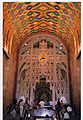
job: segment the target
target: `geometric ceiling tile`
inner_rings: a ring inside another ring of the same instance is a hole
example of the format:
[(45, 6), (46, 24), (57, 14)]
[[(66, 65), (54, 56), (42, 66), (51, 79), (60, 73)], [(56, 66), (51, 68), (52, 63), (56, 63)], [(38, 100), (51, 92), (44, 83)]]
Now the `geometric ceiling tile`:
[(46, 14), (48, 17), (52, 17), (52, 18), (56, 16), (53, 11), (49, 11), (51, 12), (47, 12)]
[(59, 10), (61, 8), (57, 5), (56, 5), (53, 7), (57, 10)]
[(64, 20), (68, 20), (67, 19), (65, 15), (62, 15), (62, 17)]
[(33, 9), (32, 8), (31, 4), (30, 6), (29, 4), (26, 9), (29, 10)]
[(68, 14), (67, 16), (67, 19), (70, 20), (71, 20), (71, 18)]
[(71, 8), (72, 10), (74, 7), (74, 6), (72, 2), (70, 2), (69, 5)]
[(8, 7), (8, 3), (5, 3), (5, 4), (3, 7), (5, 11)]
[(56, 15), (58, 15), (60, 14), (56, 11), (54, 11), (55, 16)]
[(68, 14), (68, 10), (64, 9), (61, 10), (66, 14)]
[(79, 9), (78, 3), (76, 2), (71, 2), (73, 3), (75, 8), (78, 9)]
[(23, 3), (19, 3), (17, 6), (17, 9), (21, 8), (23, 5)]
[(37, 2), (32, 2), (29, 4), (33, 6), (37, 5)]
[(36, 26), (43, 27), (48, 27), (50, 25), (44, 22), (41, 23)]
[(29, 16), (33, 14), (33, 13), (34, 12), (30, 11), (26, 14)]
[(10, 13), (10, 15), (13, 15), (15, 10), (16, 9), (12, 9)]
[(15, 19), (17, 15), (13, 15), (12, 18), (12, 20), (16, 20)]
[(75, 9), (72, 9), (72, 14), (75, 15), (76, 15), (76, 13)]
[(23, 4), (21, 8), (22, 9), (26, 9), (27, 8), (27, 4)]
[(18, 15), (21, 15), (23, 13), (24, 9), (20, 9), (22, 10), (19, 10)]
[(12, 8), (16, 9), (15, 8), (17, 7), (18, 3), (16, 2), (14, 2), (12, 6)]
[(47, 5), (52, 6), (52, 5), (56, 5), (56, 3), (54, 2), (47, 2)]
[(29, 11), (28, 10), (24, 10), (23, 15), (26, 15)]
[(20, 20), (23, 20), (25, 17), (25, 15), (22, 15), (20, 18)]
[(14, 13), (15, 14), (17, 14), (19, 10), (15, 10)]
[(20, 16), (21, 15), (16, 16), (16, 20), (17, 20), (21, 17)]
[(32, 22), (34, 19), (34, 17), (30, 17), (29, 16), (28, 21)]
[(50, 9), (51, 8), (46, 5), (40, 5), (35, 9), (37, 10), (45, 12), (45, 11), (50, 10)]
[(38, 17), (40, 14), (40, 12), (38, 12), (34, 11), (32, 15), (34, 17)]
[[(35, 33), (42, 32), (47, 32), (57, 34), (63, 38), (69, 39), (70, 31), (74, 34), (76, 33), (72, 32), (76, 30), (80, 31), (80, 2), (46, 2), (7, 2), (5, 3), (4, 1), (3, 10), (4, 8), (3, 16), (5, 27), (5, 29), (9, 29), (9, 27), (12, 31), (16, 30), (16, 38), (21, 40), (27, 36)], [(17, 36), (19, 35), (20, 37)]]
[(70, 16), (72, 20), (74, 20), (74, 16), (71, 14)]
[(55, 2), (58, 4), (62, 4), (62, 2)]
[(57, 28), (53, 27), (52, 27), (55, 31)]
[(64, 7), (68, 9), (71, 9), (69, 5), (67, 4), (69, 3), (63, 3)]
[(32, 2), (25, 2), (25, 4), (30, 4)]
[(58, 17), (59, 13), (56, 11), (49, 11), (51, 12), (47, 12), (46, 15), (52, 18), (55, 18), (57, 14)]
[(41, 2), (35, 2), (35, 5), (34, 3), (33, 7), (37, 7), (40, 3)]
[(14, 2), (10, 2), (8, 5), (8, 9), (10, 9), (12, 7), (13, 3)]
[(15, 27), (17, 27), (17, 25), (18, 21), (15, 21), (14, 24)]

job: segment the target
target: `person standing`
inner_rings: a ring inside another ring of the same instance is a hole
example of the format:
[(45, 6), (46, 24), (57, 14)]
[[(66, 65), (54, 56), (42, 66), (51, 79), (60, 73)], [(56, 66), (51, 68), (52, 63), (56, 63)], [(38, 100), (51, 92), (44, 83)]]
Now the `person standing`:
[(19, 105), (20, 113), (20, 117), (23, 117), (23, 113), (24, 103), (23, 99), (20, 99), (18, 105)]
[(72, 109), (70, 105), (68, 105), (67, 108), (67, 112), (69, 113), (70, 119), (71, 120)]
[(66, 112), (66, 108), (63, 106), (61, 110), (61, 115), (63, 120), (64, 114)]
[(50, 106), (50, 103), (47, 99), (46, 102), (45, 101), (44, 106)]
[(28, 103), (28, 99), (26, 98), (24, 105), (24, 113), (23, 111), (24, 115), (24, 117), (26, 120), (28, 116), (28, 112), (30, 105)]
[(64, 114), (64, 116), (63, 120), (70, 120), (70, 118), (68, 113), (67, 110)]
[(65, 106), (64, 105), (63, 101), (61, 99), (61, 107)]
[(56, 115), (53, 115), (52, 118), (52, 120), (57, 120)]
[(42, 99), (39, 103), (41, 109), (42, 108), (43, 108), (45, 103)]
[(46, 120), (51, 120), (51, 119), (48, 114), (47, 114), (45, 118), (43, 119)]
[(60, 110), (61, 112), (61, 106), (60, 99), (58, 99), (56, 107), (57, 115), (58, 120), (60, 120), (60, 114), (61, 116)]

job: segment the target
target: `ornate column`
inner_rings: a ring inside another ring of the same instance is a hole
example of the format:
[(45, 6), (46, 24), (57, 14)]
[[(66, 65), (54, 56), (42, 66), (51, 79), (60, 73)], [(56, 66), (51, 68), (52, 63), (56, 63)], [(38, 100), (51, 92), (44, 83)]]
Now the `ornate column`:
[(55, 91), (53, 83), (52, 84), (52, 98), (53, 108), (55, 105)]
[(31, 88), (30, 93), (30, 104), (33, 100), (33, 85), (31, 84), (30, 88), (31, 86), (30, 90)]

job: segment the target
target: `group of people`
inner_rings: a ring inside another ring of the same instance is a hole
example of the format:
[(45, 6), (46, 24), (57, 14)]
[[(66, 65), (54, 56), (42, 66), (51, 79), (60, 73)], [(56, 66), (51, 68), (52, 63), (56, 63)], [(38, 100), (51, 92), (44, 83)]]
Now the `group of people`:
[(25, 116), (27, 112), (28, 109), (29, 111), (29, 107), (30, 107), (28, 103), (28, 99), (26, 98), (25, 102), (23, 99), (21, 99), (18, 101), (17, 102), (17, 98), (15, 98), (12, 104), (13, 105), (10, 105), (9, 113), (14, 117), (17, 115), (15, 114), (19, 114), (20, 116), (20, 118), (26, 117)]
[(38, 100), (36, 99), (30, 103), (30, 107), (32, 107), (32, 109), (41, 108), (48, 107), (46, 106), (50, 107), (52, 106), (52, 105), (51, 101), (40, 99), (42, 100)]
[(15, 98), (12, 105), (10, 105), (9, 113), (13, 115), (14, 117), (17, 113), (18, 115), (19, 113), (20, 117), (24, 117), (25, 118), (26, 117), (28, 112), (27, 111), (31, 109), (43, 108), (45, 106), (50, 106), (50, 103), (47, 101), (42, 101), (44, 100), (38, 101), (36, 98), (33, 102), (29, 103), (27, 96), (25, 101), (22, 99), (20, 99), (17, 103), (17, 99)]
[[(10, 114), (11, 114), (15, 117), (16, 114), (19, 114), (21, 118), (31, 117), (30, 116), (28, 113), (28, 110), (32, 109), (43, 108), (46, 106), (52, 106), (52, 103), (51, 102), (47, 100), (46, 101), (40, 100), (42, 101), (37, 101), (37, 99), (36, 99), (32, 102), (30, 103), (32, 104), (29, 104), (28, 99), (27, 97), (25, 101), (22, 99), (20, 99), (17, 103), (17, 99), (15, 99), (12, 106), (11, 105)], [(72, 107), (69, 105), (65, 105), (61, 99), (61, 102), (58, 98), (57, 104), (55, 106), (55, 111), (54, 109), (55, 113), (56, 114), (54, 114), (52, 119), (54, 120), (76, 120), (74, 118), (72, 119), (72, 115), (73, 111), (72, 113)], [(50, 120), (49, 116), (47, 115), (45, 120)]]
[(55, 107), (56, 112), (56, 116), (57, 120), (75, 120), (75, 116), (72, 110), (72, 107), (70, 105), (64, 104), (62, 100), (60, 101), (58, 98), (57, 105)]

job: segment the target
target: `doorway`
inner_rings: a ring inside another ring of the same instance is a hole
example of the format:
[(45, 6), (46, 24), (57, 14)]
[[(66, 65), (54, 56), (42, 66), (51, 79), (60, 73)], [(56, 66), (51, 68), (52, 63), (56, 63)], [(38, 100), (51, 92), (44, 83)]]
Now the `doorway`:
[(51, 101), (52, 99), (52, 91), (50, 89), (50, 83), (48, 82), (47, 84), (44, 80), (44, 78), (42, 78), (39, 83), (36, 83), (35, 97), (36, 100), (37, 98), (40, 102), (40, 100), (44, 100), (45, 101), (46, 100)]

